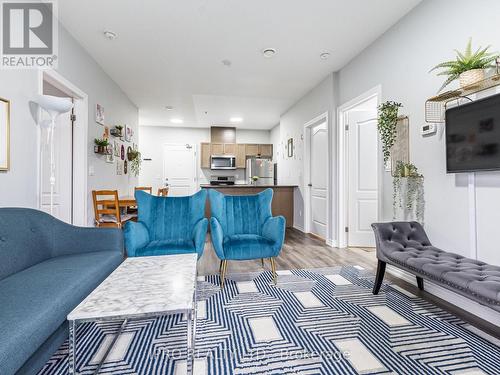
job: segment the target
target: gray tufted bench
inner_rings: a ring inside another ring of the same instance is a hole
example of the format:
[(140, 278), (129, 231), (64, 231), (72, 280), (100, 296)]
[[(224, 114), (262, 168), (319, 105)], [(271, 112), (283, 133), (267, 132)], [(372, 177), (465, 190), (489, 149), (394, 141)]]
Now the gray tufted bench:
[(378, 294), (382, 283), (387, 263), (416, 275), (418, 286), (422, 291), (424, 287), (423, 278), (428, 279), (439, 285), (458, 293), (500, 312), (500, 267), (489, 265), (483, 262), (466, 258), (456, 254), (444, 251), (432, 246), (422, 226), (416, 222), (389, 222), (372, 224), (375, 235), (378, 261), (377, 273), (373, 289), (373, 294)]

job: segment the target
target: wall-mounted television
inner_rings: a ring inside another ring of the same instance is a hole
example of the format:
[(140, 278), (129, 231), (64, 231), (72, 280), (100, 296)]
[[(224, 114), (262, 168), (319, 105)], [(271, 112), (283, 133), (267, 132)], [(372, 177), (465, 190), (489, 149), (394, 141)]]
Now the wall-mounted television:
[(479, 171), (487, 171), (500, 170), (500, 94), (479, 100), (446, 110), (446, 164), (448, 173), (453, 173)]

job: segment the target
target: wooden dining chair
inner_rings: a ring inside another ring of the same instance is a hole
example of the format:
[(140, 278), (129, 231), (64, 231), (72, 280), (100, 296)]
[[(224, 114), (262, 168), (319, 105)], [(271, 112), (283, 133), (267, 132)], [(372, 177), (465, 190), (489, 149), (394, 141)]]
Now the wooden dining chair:
[(135, 187), (135, 191), (142, 190), (140, 191), (145, 191), (152, 195), (152, 187), (147, 187), (141, 186), (143, 187)]
[(125, 214), (121, 214), (120, 209), (118, 194), (117, 190), (97, 190), (92, 191), (95, 219), (95, 225), (98, 227), (112, 227), (121, 228), (125, 222), (133, 219), (135, 215)]
[(168, 195), (169, 189), (168, 187), (163, 187), (165, 188), (159, 188), (158, 191), (157, 195), (159, 196), (166, 197)]

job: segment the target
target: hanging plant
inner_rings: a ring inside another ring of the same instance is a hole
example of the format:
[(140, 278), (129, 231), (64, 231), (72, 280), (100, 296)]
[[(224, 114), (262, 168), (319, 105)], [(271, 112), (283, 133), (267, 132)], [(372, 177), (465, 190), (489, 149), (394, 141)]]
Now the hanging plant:
[(398, 116), (399, 108), (402, 107), (402, 104), (397, 102), (392, 101), (388, 101), (378, 106), (378, 130), (381, 138), (383, 151), (384, 163), (387, 163), (390, 157), (390, 148), (394, 145), (396, 138), (396, 128)]
[(142, 160), (141, 153), (137, 150), (132, 150), (127, 153), (127, 158), (130, 162), (130, 169), (133, 174), (137, 177), (139, 175), (141, 167)]
[[(412, 215), (419, 222), (423, 224), (424, 220), (424, 210), (425, 206), (424, 193), (424, 188), (423, 183), (424, 179), (423, 175), (419, 173), (417, 167), (411, 163), (405, 163), (399, 160), (396, 165), (395, 172), (393, 176), (393, 218), (396, 219), (399, 210), (403, 210), (405, 218), (409, 215)], [(403, 183), (405, 183), (405, 195), (403, 198)]]

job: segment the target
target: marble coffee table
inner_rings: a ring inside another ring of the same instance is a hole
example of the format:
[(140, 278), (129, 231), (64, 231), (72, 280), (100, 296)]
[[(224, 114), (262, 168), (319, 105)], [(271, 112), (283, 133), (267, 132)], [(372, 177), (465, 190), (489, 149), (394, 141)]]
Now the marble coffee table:
[(123, 321), (120, 329), (104, 355), (96, 373), (100, 368), (128, 320), (135, 320), (172, 314), (185, 313), (187, 318), (187, 364), (188, 372), (192, 373), (194, 356), (194, 345), (196, 329), (196, 278), (197, 254), (183, 254), (179, 255), (156, 256), (128, 258), (67, 316), (69, 323), (69, 374), (77, 374), (76, 357), (77, 334), (76, 327), (78, 323), (115, 320)]

